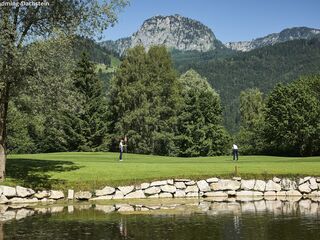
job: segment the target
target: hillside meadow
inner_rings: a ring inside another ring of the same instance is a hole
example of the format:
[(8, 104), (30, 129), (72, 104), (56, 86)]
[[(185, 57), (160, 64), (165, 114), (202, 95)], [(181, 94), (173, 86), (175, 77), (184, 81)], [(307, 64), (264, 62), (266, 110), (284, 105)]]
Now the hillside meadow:
[(67, 189), (72, 188), (76, 190), (92, 190), (104, 187), (106, 185), (114, 186), (132, 184), (138, 184), (147, 181), (175, 178), (181, 178), (202, 179), (215, 176), (220, 177), (225, 177), (240, 176), (243, 178), (253, 178), (265, 179), (275, 176), (283, 176), (294, 177), (310, 175), (316, 176), (320, 176), (320, 157), (309, 157), (305, 158), (297, 157), (250, 156), (240, 156), (238, 163), (233, 161), (231, 156), (185, 158), (132, 154), (124, 154), (124, 162), (118, 162), (118, 153), (105, 152), (69, 152), (67, 153), (23, 154), (9, 155), (7, 162), (7, 179), (4, 185), (20, 185), (37, 189)]

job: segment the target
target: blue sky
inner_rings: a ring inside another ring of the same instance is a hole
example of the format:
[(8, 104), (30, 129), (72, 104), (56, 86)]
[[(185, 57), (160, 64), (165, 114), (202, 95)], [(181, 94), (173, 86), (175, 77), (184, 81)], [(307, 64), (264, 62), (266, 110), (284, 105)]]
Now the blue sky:
[(103, 34), (102, 40), (116, 39), (129, 36), (136, 31), (142, 24), (144, 20), (156, 15), (166, 15), (177, 14), (198, 20), (212, 29), (217, 38), (223, 42), (249, 40), (275, 32), (279, 32), (285, 28), (300, 26), (304, 26), (316, 28), (320, 28), (320, 0), (223, 0), (142, 0), (131, 0), (129, 5), (119, 14), (119, 22), (112, 28), (107, 29)]

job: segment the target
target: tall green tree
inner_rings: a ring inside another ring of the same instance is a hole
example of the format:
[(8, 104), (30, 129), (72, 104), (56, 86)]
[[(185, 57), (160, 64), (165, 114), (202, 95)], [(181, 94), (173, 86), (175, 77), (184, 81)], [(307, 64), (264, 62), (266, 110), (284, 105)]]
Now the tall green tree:
[(77, 113), (69, 114), (66, 120), (65, 129), (68, 136), (69, 150), (90, 151), (94, 151), (101, 150), (106, 139), (107, 129), (107, 104), (105, 95), (102, 86), (102, 81), (97, 76), (95, 72), (95, 66), (89, 59), (87, 54), (83, 54), (75, 69), (73, 76), (73, 82), (75, 89), (75, 91), (81, 101), (79, 108)]
[(305, 77), (287, 86), (279, 84), (270, 94), (266, 103), (265, 124), (265, 137), (270, 149), (272, 153), (289, 155), (312, 156), (320, 153), (320, 126), (319, 122), (320, 108), (320, 94), (319, 90), (320, 80), (320, 76), (313, 76), (311, 77)]
[[(58, 29), (65, 33), (84, 33), (92, 35), (105, 29), (117, 20), (117, 11), (123, 7), (127, 2), (126, 0), (112, 0), (108, 1), (100, 0), (82, 0), (78, 1), (72, 0), (61, 1), (55, 0), (48, 0), (48, 6), (29, 6), (23, 5), (15, 6), (4, 6), (0, 8), (0, 47), (1, 51), (0, 60), (0, 158), (0, 178), (3, 180), (5, 176), (7, 125), (8, 105), (10, 96), (14, 93), (17, 94), (19, 87), (30, 71), (23, 63), (26, 60), (22, 51), (25, 45), (40, 38), (50, 37), (52, 32)], [(21, 3), (20, 0), (15, 2)]]
[(113, 149), (117, 149), (118, 139), (126, 135), (129, 141), (128, 146), (129, 151), (140, 153), (149, 153), (165, 155), (173, 155), (175, 151), (174, 148), (174, 130), (176, 122), (177, 109), (180, 101), (179, 84), (171, 62), (170, 55), (164, 47), (154, 46), (146, 53), (142, 46), (138, 46), (128, 51), (126, 56), (111, 82), (109, 97), (110, 115), (110, 132), (113, 133)]
[(263, 139), (262, 134), (264, 123), (264, 111), (265, 105), (264, 101), (263, 96), (259, 89), (253, 88), (255, 89), (249, 89), (240, 93), (240, 117), (241, 115), (240, 124), (240, 130), (236, 137), (234, 141), (238, 143), (242, 154), (258, 154), (262, 152), (264, 147)]
[(178, 116), (178, 130), (176, 139), (179, 151), (178, 155), (190, 157), (193, 156), (204, 156), (221, 155), (225, 153), (228, 146), (228, 136), (225, 130), (222, 126), (222, 110), (219, 96), (211, 87), (206, 80), (193, 70), (189, 70), (178, 79), (182, 85), (183, 104)]

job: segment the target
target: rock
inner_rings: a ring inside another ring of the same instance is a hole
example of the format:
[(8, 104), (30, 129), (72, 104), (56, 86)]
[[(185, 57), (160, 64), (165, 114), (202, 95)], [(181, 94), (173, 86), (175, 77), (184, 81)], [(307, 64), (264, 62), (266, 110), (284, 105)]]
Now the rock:
[(299, 179), (299, 185), (301, 185), (306, 182), (310, 180), (312, 178), (309, 176), (302, 178)]
[(178, 198), (181, 197), (186, 197), (186, 192), (183, 190), (179, 190), (179, 189), (174, 193), (174, 197)]
[(273, 182), (278, 183), (282, 182), (281, 181), (281, 179), (277, 177), (273, 177)]
[(165, 180), (161, 181), (155, 181), (150, 184), (151, 188), (153, 186), (160, 186), (168, 184), (167, 183), (167, 181)]
[(171, 185), (165, 185), (160, 187), (163, 192), (175, 193), (174, 192), (176, 191), (176, 187)]
[(263, 192), (257, 191), (253, 191), (253, 196), (256, 197), (261, 197), (265, 194)]
[(211, 189), (208, 183), (204, 180), (199, 180), (201, 181), (197, 181), (197, 185), (200, 191), (204, 192), (208, 192), (212, 190)]
[(217, 191), (215, 192), (206, 192), (205, 191), (204, 196), (209, 197), (228, 197), (228, 194), (225, 192), (221, 191)]
[(253, 191), (247, 191), (243, 190), (245, 191), (240, 191), (236, 192), (236, 196), (238, 197), (240, 196), (243, 197), (241, 196), (252, 197), (253, 195)]
[(316, 182), (319, 183), (320, 183), (320, 178), (316, 178)]
[(302, 195), (299, 191), (295, 190), (290, 190), (286, 192), (286, 196), (297, 196), (301, 197)]
[(114, 195), (112, 199), (123, 199), (124, 197), (124, 195), (122, 191), (118, 190), (117, 190)]
[(116, 189), (112, 187), (107, 186), (105, 187), (101, 190), (96, 190), (95, 193), (96, 196), (101, 196), (110, 195), (114, 193)]
[(18, 197), (14, 197), (8, 200), (8, 202), (12, 204), (18, 204), (23, 203), (21, 204), (33, 203), (37, 203), (39, 200), (37, 198), (33, 198), (31, 199)]
[(312, 179), (311, 177), (309, 181), (310, 185), (317, 185), (317, 182), (315, 178), (313, 176)]
[(300, 185), (299, 186), (298, 188), (301, 193), (310, 193), (311, 191), (310, 186), (309, 188), (309, 183), (306, 182)]
[(15, 211), (11, 211), (9, 210), (0, 215), (0, 221), (3, 222), (15, 219), (16, 216), (16, 212)]
[(150, 183), (142, 183), (140, 186), (142, 190), (147, 189), (150, 185)]
[(268, 192), (264, 192), (264, 197), (269, 196), (276, 196), (277, 195), (275, 191), (266, 191)]
[(239, 181), (241, 181), (242, 178), (240, 177), (233, 177), (232, 180)]
[(149, 195), (148, 198), (159, 198), (159, 194), (155, 194), (153, 195)]
[(210, 185), (211, 189), (215, 191), (232, 190), (238, 190), (240, 187), (241, 183), (237, 181), (231, 180), (223, 180), (223, 179), (216, 183), (211, 183)]
[(266, 183), (266, 187), (265, 191), (281, 191), (281, 185), (277, 183), (273, 182), (275, 181), (270, 180)]
[(138, 190), (134, 192), (132, 192), (130, 193), (125, 196), (125, 199), (140, 198), (146, 198), (146, 197), (143, 191), (142, 190)]
[(69, 200), (73, 200), (74, 198), (74, 190), (70, 189), (69, 188), (68, 193), (67, 199)]
[(196, 184), (195, 181), (188, 181), (190, 182), (185, 182), (186, 187), (187, 186), (191, 186)]
[(51, 189), (49, 199), (55, 199), (55, 200), (59, 199), (64, 198), (64, 193), (62, 191), (58, 191), (52, 190)]
[(241, 180), (241, 189), (246, 190), (253, 190), (253, 189), (255, 185), (255, 180)]
[(16, 193), (18, 197), (27, 197), (33, 195), (35, 193), (34, 190), (33, 190), (29, 188), (25, 188), (20, 186), (17, 186), (16, 189)]
[(320, 197), (320, 191), (315, 191), (311, 192), (308, 196), (313, 197)]
[(282, 190), (286, 191), (290, 190), (294, 190), (297, 189), (297, 184), (296, 182), (291, 180), (287, 178), (283, 178), (285, 179), (282, 179), (280, 184), (282, 189)]
[(213, 177), (214, 178), (210, 178), (205, 181), (208, 183), (215, 183), (219, 181), (219, 178)]
[(8, 200), (6, 196), (2, 194), (1, 193), (0, 200), (0, 204), (4, 204), (8, 203)]
[(190, 179), (174, 179), (175, 182), (189, 182), (193, 180)]
[(114, 206), (112, 205), (95, 205), (95, 209), (101, 211), (105, 213), (110, 213), (115, 211), (116, 210)]
[(174, 185), (174, 180), (172, 179), (168, 179), (167, 182), (167, 184), (172, 185)]
[(103, 195), (105, 196), (101, 196), (89, 199), (89, 201), (98, 201), (109, 200), (113, 199), (113, 195)]
[(309, 186), (311, 190), (318, 190), (318, 184), (317, 183), (315, 184), (310, 184)]
[(46, 198), (50, 196), (50, 193), (49, 192), (44, 190), (45, 191), (39, 191), (33, 195), (37, 198), (40, 199)]
[(123, 193), (121, 194), (126, 195), (134, 190), (134, 186), (121, 186), (117, 188)]
[(185, 190), (186, 193), (193, 192), (197, 192), (197, 194), (199, 190), (197, 186), (195, 185), (191, 185), (193, 186), (187, 186), (187, 188)]
[(0, 192), (7, 197), (13, 197), (17, 196), (16, 193), (16, 188), (5, 186), (0, 186)]
[(171, 198), (174, 196), (172, 194), (168, 192), (163, 192), (165, 193), (161, 193), (159, 194), (159, 198)]
[(148, 195), (152, 195), (160, 193), (161, 191), (160, 187), (151, 187), (146, 189), (145, 188), (144, 193)]
[(236, 191), (232, 190), (228, 190), (230, 191), (227, 191), (227, 195), (230, 196), (235, 196), (236, 195)]
[(258, 191), (264, 192), (265, 191), (266, 183), (265, 181), (261, 180), (256, 180), (255, 185), (253, 189), (253, 190)]
[(175, 182), (175, 184), (174, 184), (177, 189), (185, 189), (186, 187), (185, 183), (183, 182)]
[(198, 192), (188, 192), (186, 195), (186, 197), (199, 197), (199, 196)]
[(87, 191), (80, 191), (75, 193), (75, 198), (78, 200), (87, 200), (91, 198), (92, 196), (91, 192)]
[(286, 195), (286, 191), (281, 191), (277, 192), (277, 197), (285, 197)]

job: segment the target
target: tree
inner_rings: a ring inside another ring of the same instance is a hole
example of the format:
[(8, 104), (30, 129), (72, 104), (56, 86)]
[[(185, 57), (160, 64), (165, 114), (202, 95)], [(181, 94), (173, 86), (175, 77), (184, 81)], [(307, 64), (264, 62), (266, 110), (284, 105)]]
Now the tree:
[(92, 35), (106, 28), (117, 20), (116, 12), (124, 6), (128, 2), (125, 0), (112, 0), (108, 1), (92, 0), (82, 0), (78, 1), (72, 0), (61, 1), (55, 0), (48, 0), (48, 6), (40, 6), (42, 5), (33, 6), (19, 5), (23, 1), (17, 0), (18, 5), (16, 7), (8, 6), (0, 7), (0, 47), (1, 51), (0, 60), (0, 136), (0, 177), (3, 181), (5, 174), (6, 148), (6, 128), (9, 98), (14, 93), (18, 93), (18, 88), (29, 73), (31, 69), (26, 68), (23, 51), (25, 44), (35, 41), (40, 38), (50, 38), (51, 34), (57, 29), (67, 34), (78, 33), (90, 34)]
[(68, 113), (65, 120), (65, 132), (68, 137), (69, 147), (70, 150), (91, 151), (95, 151), (101, 149), (106, 137), (107, 129), (107, 103), (103, 92), (102, 83), (95, 73), (95, 65), (91, 62), (90, 62), (87, 54), (83, 54), (75, 69), (73, 76), (73, 82), (76, 94), (82, 100), (77, 113)]
[(280, 84), (271, 92), (267, 99), (265, 115), (265, 137), (270, 149), (271, 153), (291, 155), (309, 156), (319, 154), (320, 150), (320, 126), (319, 122), (320, 108), (319, 88), (320, 82), (320, 76), (313, 76), (311, 77), (305, 77), (287, 86)]
[(176, 138), (180, 156), (185, 156), (189, 157), (196, 156), (204, 156), (221, 155), (225, 153), (228, 142), (228, 136), (221, 124), (222, 118), (222, 110), (219, 96), (211, 87), (206, 80), (193, 70), (190, 70), (181, 76), (179, 80), (182, 85), (182, 94), (184, 101), (178, 117), (178, 129)]
[(117, 149), (117, 144), (120, 138), (127, 135), (129, 140), (128, 149), (133, 152), (140, 153), (149, 153), (165, 155), (173, 155), (175, 151), (174, 143), (173, 139), (177, 112), (180, 96), (179, 84), (172, 66), (170, 55), (164, 47), (154, 46), (146, 53), (142, 45), (128, 50), (127, 54), (111, 82), (109, 95), (110, 117), (110, 133), (113, 133), (113, 150)]
[(259, 89), (249, 89), (240, 93), (240, 114), (241, 118), (240, 125), (240, 130), (235, 140), (240, 145), (242, 154), (258, 154), (262, 152), (264, 147), (262, 133), (264, 122), (264, 110), (265, 106), (262, 94)]

